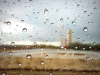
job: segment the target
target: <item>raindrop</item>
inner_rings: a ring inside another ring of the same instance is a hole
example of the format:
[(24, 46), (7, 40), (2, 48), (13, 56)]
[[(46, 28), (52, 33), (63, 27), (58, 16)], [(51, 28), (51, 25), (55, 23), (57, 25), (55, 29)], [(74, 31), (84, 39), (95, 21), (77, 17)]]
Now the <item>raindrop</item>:
[(61, 18), (60, 20), (62, 23), (63, 19), (63, 18)]
[(86, 35), (89, 37), (89, 34)]
[(25, 28), (22, 29), (23, 32), (27, 32), (27, 29)]
[(51, 23), (51, 25), (54, 25), (54, 23)]
[(14, 14), (10, 15), (13, 17), (14, 17)]
[(93, 42), (93, 46), (94, 45), (97, 43)]
[(77, 74), (80, 75), (81, 75), (81, 73)]
[(90, 24), (90, 22), (87, 23)]
[(35, 14), (35, 12), (32, 13)]
[(89, 60), (90, 58), (91, 57), (86, 57), (86, 60)]
[(45, 16), (46, 14), (47, 16), (49, 12), (46, 8), (44, 11)]
[(83, 39), (82, 43), (86, 42), (84, 41)]
[(20, 66), (23, 64), (19, 63), (17, 64)]
[(24, 22), (24, 20), (21, 20), (21, 22)]
[(29, 38), (32, 38), (32, 36), (29, 36)]
[(69, 17), (67, 17), (67, 19), (68, 21)]
[(20, 75), (23, 75), (21, 72)]
[(95, 61), (93, 60), (92, 58), (91, 62)]
[(92, 3), (95, 4), (97, 2)]
[(50, 19), (46, 19), (47, 23), (49, 20)]
[(16, 4), (14, 1), (13, 4)]
[(12, 55), (12, 52), (10, 50), (9, 54)]
[(6, 75), (6, 72), (2, 72), (1, 75)]
[(77, 40), (80, 40), (80, 38), (77, 38)]
[(83, 30), (85, 32), (89, 29), (86, 27), (84, 27)]
[(47, 58), (48, 58), (48, 55), (44, 56)]
[(96, 8), (95, 6), (94, 10), (98, 9)]
[(15, 42), (11, 42), (11, 45), (15, 45)]
[(94, 67), (97, 68), (97, 66)]
[(46, 25), (46, 22), (44, 22), (44, 25)]
[(43, 49), (44, 48), (40, 49), (43, 50)]
[(90, 49), (92, 48), (90, 47), (89, 47)]
[(86, 12), (88, 11), (84, 11), (84, 14), (88, 13)]
[(75, 21), (72, 21), (72, 24), (75, 25)]
[(9, 21), (7, 22), (3, 22), (6, 23), (7, 25), (11, 25), (11, 22)]
[(82, 49), (85, 50), (85, 48)]
[(37, 14), (40, 14), (38, 11)]
[(0, 10), (0, 13), (2, 13), (2, 10)]
[(29, 54), (25, 57), (29, 59), (33, 57)]
[(90, 15), (87, 16), (90, 17)]
[(7, 3), (7, 1), (3, 1), (3, 3)]
[(20, 0), (16, 1), (19, 2), (20, 2)]
[(65, 47), (61, 46), (61, 50), (62, 49)]
[(52, 72), (50, 72), (49, 75), (52, 75)]
[(43, 65), (44, 63), (44, 61), (39, 62)]
[(55, 40), (55, 39), (56, 38), (52, 39)]
[(63, 67), (66, 68), (66, 66)]
[(78, 47), (75, 47), (76, 50)]
[(34, 1), (30, 0), (28, 1), (31, 3)]
[(80, 4), (77, 4), (77, 7), (80, 7)]

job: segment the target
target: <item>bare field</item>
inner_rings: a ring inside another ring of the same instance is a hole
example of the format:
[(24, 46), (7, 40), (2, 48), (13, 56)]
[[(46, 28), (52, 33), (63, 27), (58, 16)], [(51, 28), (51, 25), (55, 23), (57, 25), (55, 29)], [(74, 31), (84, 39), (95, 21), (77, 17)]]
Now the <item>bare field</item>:
[[(25, 57), (0, 57), (0, 69), (25, 69), (40, 70), (46, 70), (44, 69), (51, 70), (61, 70), (61, 69), (65, 70), (69, 70), (71, 69), (80, 71), (81, 70), (89, 70), (89, 71), (93, 70), (100, 71), (100, 60), (94, 60), (92, 63), (91, 59), (87, 60), (83, 59), (71, 59), (57, 58), (32, 58), (28, 59)], [(43, 63), (45, 64), (41, 64), (41, 61), (45, 62)], [(21, 65), (18, 64), (21, 63)]]

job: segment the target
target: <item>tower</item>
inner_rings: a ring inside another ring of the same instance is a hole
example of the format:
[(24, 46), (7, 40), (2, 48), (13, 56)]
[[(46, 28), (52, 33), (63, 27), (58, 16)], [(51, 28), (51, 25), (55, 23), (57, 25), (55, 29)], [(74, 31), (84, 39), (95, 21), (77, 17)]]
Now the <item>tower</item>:
[(67, 44), (71, 44), (72, 42), (72, 29), (69, 29), (67, 33)]

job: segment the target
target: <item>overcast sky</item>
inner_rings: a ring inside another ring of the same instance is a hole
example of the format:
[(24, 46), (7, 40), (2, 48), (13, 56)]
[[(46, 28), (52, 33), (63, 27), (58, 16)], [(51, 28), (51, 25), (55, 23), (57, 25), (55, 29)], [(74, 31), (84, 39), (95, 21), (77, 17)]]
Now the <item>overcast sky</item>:
[[(73, 41), (78, 41), (77, 38), (80, 38), (80, 42), (84, 41), (90, 43), (97, 42), (95, 43), (100, 43), (100, 0), (29, 0), (0, 0), (0, 35), (1, 33), (0, 39), (0, 43), (15, 42), (15, 43), (22, 42), (36, 42), (34, 41), (42, 42), (40, 41), (46, 42), (46, 40), (49, 42), (60, 42), (61, 37), (62, 38), (66, 38), (67, 36), (67, 31), (68, 29), (72, 29), (73, 31)], [(84, 27), (87, 27), (87, 31), (83, 32)], [(27, 31), (25, 33), (25, 29), (26, 27)], [(9, 23), (10, 21), (11, 23), (11, 24)], [(62, 19), (64, 20), (59, 20)], [(76, 23), (71, 23), (74, 22)], [(23, 30), (24, 27), (24, 32)]]

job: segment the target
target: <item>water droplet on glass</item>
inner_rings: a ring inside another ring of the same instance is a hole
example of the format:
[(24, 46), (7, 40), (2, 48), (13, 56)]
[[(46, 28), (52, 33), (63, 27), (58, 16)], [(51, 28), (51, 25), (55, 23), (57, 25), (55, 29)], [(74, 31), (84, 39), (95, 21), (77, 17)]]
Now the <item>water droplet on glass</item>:
[(9, 21), (7, 22), (3, 22), (6, 23), (7, 25), (11, 25), (11, 22)]
[(39, 62), (43, 65), (44, 63), (44, 61)]
[(77, 4), (77, 7), (80, 7), (80, 4)]
[(77, 74), (80, 75), (81, 75), (81, 73)]
[(88, 47), (91, 49), (93, 47)]
[(14, 17), (14, 14), (10, 15), (13, 17)]
[(95, 61), (93, 60), (92, 58), (91, 62)]
[(66, 66), (63, 67), (66, 68)]
[(61, 46), (61, 50), (62, 49), (65, 47)]
[(43, 50), (43, 49), (44, 48), (40, 49)]
[(52, 39), (55, 40), (55, 39), (56, 38)]
[(12, 55), (12, 52), (10, 50), (9, 54)]
[(54, 23), (51, 23), (51, 25), (54, 25)]
[(50, 19), (46, 19), (47, 23), (49, 20)]
[(78, 47), (75, 47), (76, 50)]
[(20, 75), (23, 75), (21, 72)]
[(89, 37), (89, 34), (86, 35)]
[(72, 24), (75, 25), (75, 21), (72, 21)]
[(0, 13), (2, 13), (2, 10), (0, 10)]
[(89, 29), (86, 27), (84, 27), (83, 30), (85, 32)]
[(93, 46), (94, 45), (97, 43), (93, 42)]
[(22, 29), (23, 32), (27, 32), (27, 29), (25, 28)]
[(88, 11), (84, 11), (84, 14), (88, 13), (86, 12)]
[(45, 16), (46, 14), (47, 16), (49, 12), (46, 8), (44, 11)]
[(34, 1), (30, 0), (28, 1), (31, 3)]
[(2, 72), (1, 75), (6, 75), (6, 72)]
[(50, 72), (49, 75), (52, 75), (52, 72)]
[(23, 64), (19, 63), (17, 64), (20, 66)]
[(32, 36), (29, 36), (29, 38), (32, 38)]
[(63, 18), (61, 18), (60, 20), (62, 23), (63, 19)]
[(37, 14), (40, 14), (40, 12), (37, 12)]
[(25, 57), (29, 59), (33, 57), (29, 54)]
[(87, 23), (90, 24), (90, 22)]
[(83, 39), (82, 43), (86, 42), (84, 41)]
[(15, 45), (15, 42), (11, 42), (11, 45)]
[(21, 20), (21, 22), (24, 22), (24, 20)]
[(85, 48), (82, 49), (85, 50)]
[(3, 1), (3, 3), (7, 3), (7, 1)]
[(48, 58), (48, 55), (44, 56), (47, 58)]
[(77, 38), (77, 40), (80, 40), (80, 38)]
[(89, 60), (90, 58), (91, 57), (86, 57), (86, 60)]
[(94, 67), (97, 68), (97, 66)]
[(94, 10), (98, 9), (96, 8), (95, 6)]

